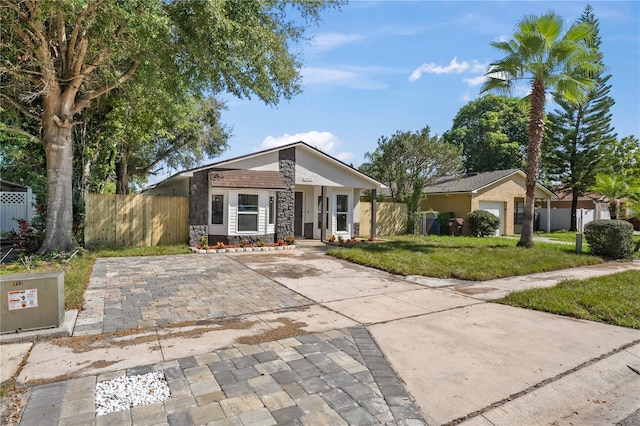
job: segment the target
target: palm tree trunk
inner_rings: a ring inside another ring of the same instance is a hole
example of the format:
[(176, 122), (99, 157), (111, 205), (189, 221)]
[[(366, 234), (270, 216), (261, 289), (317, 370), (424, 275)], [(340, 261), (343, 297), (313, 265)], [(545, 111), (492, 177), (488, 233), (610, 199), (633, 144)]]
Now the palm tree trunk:
[(533, 83), (532, 92), (530, 96), (531, 102), (531, 119), (528, 128), (527, 162), (526, 171), (526, 193), (521, 237), (517, 245), (520, 247), (534, 247), (533, 237), (535, 202), (535, 196), (541, 160), (541, 146), (544, 130), (545, 85), (542, 79), (536, 78)]

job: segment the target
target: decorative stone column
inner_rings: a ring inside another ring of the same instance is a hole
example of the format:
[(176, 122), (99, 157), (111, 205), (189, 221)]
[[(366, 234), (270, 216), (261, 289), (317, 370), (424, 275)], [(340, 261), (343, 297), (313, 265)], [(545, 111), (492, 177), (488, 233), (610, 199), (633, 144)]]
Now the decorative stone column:
[(288, 189), (277, 192), (276, 203), (276, 240), (282, 239), (288, 236), (294, 236), (295, 198), (295, 167), (296, 163), (295, 148), (284, 149), (279, 151), (279, 170)]
[(198, 245), (202, 236), (208, 236), (208, 222), (207, 218), (208, 210), (209, 179), (207, 170), (203, 170), (195, 173), (190, 179), (189, 192), (189, 230), (190, 238), (189, 242), (190, 246), (194, 247)]

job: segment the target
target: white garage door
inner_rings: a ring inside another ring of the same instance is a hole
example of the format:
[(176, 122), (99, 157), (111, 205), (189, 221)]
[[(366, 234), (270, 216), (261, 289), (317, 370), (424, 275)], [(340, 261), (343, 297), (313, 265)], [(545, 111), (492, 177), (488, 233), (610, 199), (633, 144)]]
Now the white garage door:
[(504, 202), (481, 201), (479, 204), (479, 209), (487, 211), (491, 213), (500, 219), (500, 226), (496, 232), (496, 235), (504, 235)]

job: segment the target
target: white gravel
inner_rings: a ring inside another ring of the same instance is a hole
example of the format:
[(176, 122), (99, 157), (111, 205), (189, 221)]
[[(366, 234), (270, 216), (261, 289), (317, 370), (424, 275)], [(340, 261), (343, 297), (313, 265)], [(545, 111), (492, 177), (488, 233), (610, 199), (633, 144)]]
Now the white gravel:
[(164, 401), (170, 397), (170, 391), (163, 370), (141, 375), (119, 377), (114, 379), (97, 383), (96, 388), (96, 415), (99, 416), (113, 412), (131, 409), (132, 407)]

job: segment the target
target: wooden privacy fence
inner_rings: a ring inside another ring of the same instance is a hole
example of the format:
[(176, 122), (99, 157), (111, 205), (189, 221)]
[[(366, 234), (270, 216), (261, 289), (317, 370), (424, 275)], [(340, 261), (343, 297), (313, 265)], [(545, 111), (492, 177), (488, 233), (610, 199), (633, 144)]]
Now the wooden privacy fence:
[(166, 245), (187, 243), (189, 238), (189, 204), (188, 197), (139, 195), (88, 194), (85, 200), (85, 229), (84, 234), (86, 247), (109, 246), (147, 246)]
[[(382, 236), (401, 235), (406, 233), (407, 227), (407, 206), (405, 203), (385, 202), (377, 202), (377, 214), (376, 227), (378, 236)], [(366, 202), (360, 201), (360, 236), (371, 236), (371, 202)]]

